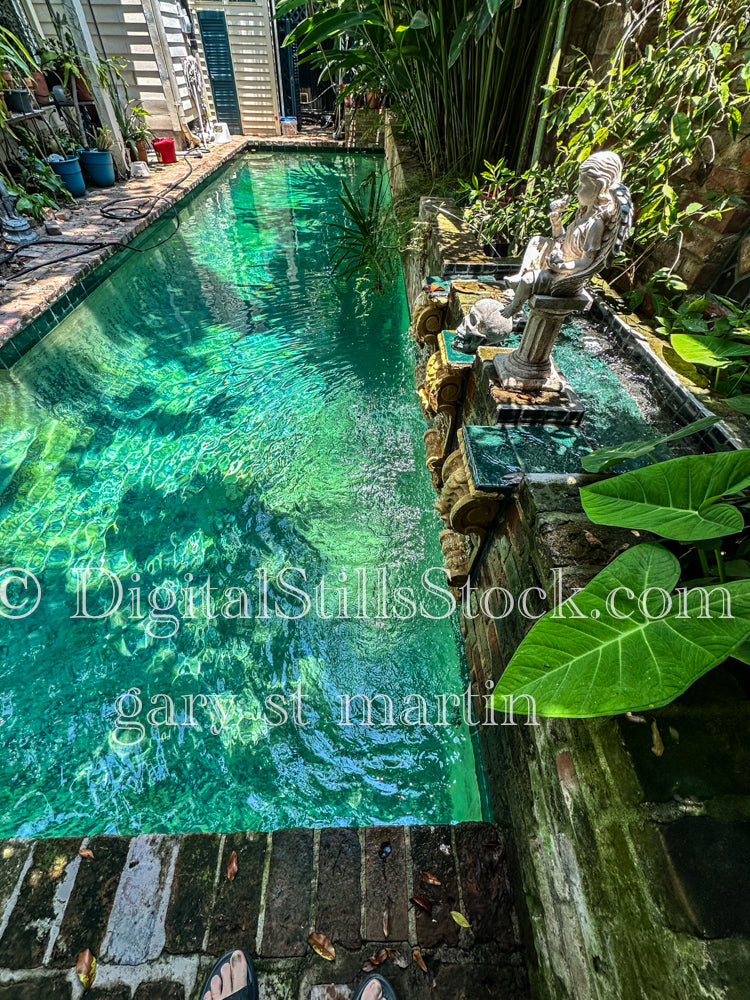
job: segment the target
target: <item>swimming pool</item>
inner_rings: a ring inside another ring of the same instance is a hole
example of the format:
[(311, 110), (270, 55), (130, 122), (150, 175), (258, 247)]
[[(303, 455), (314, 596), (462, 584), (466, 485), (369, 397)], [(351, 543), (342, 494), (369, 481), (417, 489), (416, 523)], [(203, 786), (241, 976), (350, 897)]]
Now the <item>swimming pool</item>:
[[(55, 328), (0, 375), (0, 563), (9, 603), (24, 605), (17, 617), (0, 619), (0, 836), (254, 829), (351, 823), (453, 822), (483, 818), (472, 736), (454, 700), (440, 717), (440, 695), (460, 695), (468, 684), (454, 616), (446, 616), (442, 564), (433, 492), (424, 465), (422, 420), (414, 401), (406, 299), (401, 284), (385, 299), (332, 278), (330, 223), (341, 222), (340, 183), (358, 184), (380, 161), (361, 156), (289, 154), (243, 156), (181, 208), (178, 234), (146, 255), (124, 255), (120, 266)], [(395, 725), (386, 725), (384, 699), (373, 702), (373, 725), (363, 725), (363, 694), (391, 697)], [(175, 226), (167, 219), (148, 230), (140, 244), (157, 243)], [(351, 725), (341, 725), (349, 695)]]

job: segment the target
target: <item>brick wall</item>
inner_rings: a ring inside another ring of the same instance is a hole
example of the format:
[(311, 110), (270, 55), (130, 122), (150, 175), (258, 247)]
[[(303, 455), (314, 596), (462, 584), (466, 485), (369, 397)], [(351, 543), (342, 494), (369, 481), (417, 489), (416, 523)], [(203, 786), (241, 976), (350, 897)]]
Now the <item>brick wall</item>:
[[(636, 722), (625, 719), (539, 720), (539, 726), (482, 727), (479, 738), (495, 812), (510, 822), (515, 867), (523, 890), (525, 929), (537, 952), (531, 986), (540, 1000), (746, 1000), (750, 986), (750, 824), (750, 785), (745, 735), (750, 717), (748, 696), (733, 672), (724, 668), (708, 676), (679, 701)], [(481, 590), (500, 585), (516, 596), (527, 587), (539, 587), (552, 595), (552, 570), (561, 571), (565, 588), (584, 585), (622, 546), (634, 543), (632, 533), (590, 524), (579, 506), (578, 487), (586, 477), (529, 476), (519, 499), (490, 538), (473, 584)], [(498, 680), (529, 624), (516, 614), (497, 623), (481, 615), (461, 622), (474, 690), (484, 692), (486, 682)], [(652, 754), (653, 724), (657, 726), (666, 748), (661, 758)]]
[[(724, 214), (722, 220), (694, 224), (683, 240), (677, 271), (691, 287), (699, 291), (707, 288), (730, 258), (738, 262), (737, 278), (750, 277), (750, 233), (746, 225), (750, 219), (750, 208), (738, 205)], [(639, 0), (573, 0), (567, 17), (559, 79), (565, 81), (574, 69), (577, 48), (586, 53), (596, 69), (605, 64), (620, 41), (633, 9), (639, 12), (643, 5)], [(746, 140), (733, 140), (724, 130), (714, 136), (715, 157), (709, 168), (703, 168), (696, 157), (694, 168), (683, 171), (675, 188), (680, 194), (683, 207), (693, 201), (704, 201), (706, 191), (735, 192), (741, 199), (750, 200), (750, 146)], [(672, 266), (681, 247), (676, 242), (663, 245), (641, 275), (644, 280), (659, 267)], [(640, 45), (646, 44), (657, 23), (653, 18), (640, 35)], [(548, 141), (545, 154), (548, 160), (555, 157), (554, 145)], [(750, 128), (750, 113), (746, 113), (743, 129), (745, 136)], [(743, 59), (750, 58), (750, 51), (745, 51)]]

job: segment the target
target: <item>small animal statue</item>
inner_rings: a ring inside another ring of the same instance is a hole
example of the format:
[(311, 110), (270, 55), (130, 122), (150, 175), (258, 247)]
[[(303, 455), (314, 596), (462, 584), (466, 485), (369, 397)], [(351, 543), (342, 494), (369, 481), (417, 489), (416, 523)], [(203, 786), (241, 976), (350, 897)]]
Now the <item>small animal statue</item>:
[(553, 233), (552, 237), (535, 236), (527, 246), (519, 272), (506, 279), (506, 286), (514, 291), (513, 298), (503, 311), (505, 317), (512, 318), (530, 297), (537, 294), (559, 298), (576, 297), (590, 277), (607, 264), (610, 258), (619, 250), (632, 229), (633, 207), (630, 191), (622, 182), (622, 160), (615, 152), (606, 151), (592, 154), (580, 165), (577, 194), (579, 206), (572, 221), (564, 229), (561, 223), (561, 214), (569, 202), (567, 197), (550, 203), (549, 215)]
[(457, 329), (453, 342), (454, 349), (468, 354), (474, 354), (479, 346), (498, 346), (510, 332), (513, 324), (504, 314), (502, 301), (490, 298), (478, 300), (471, 308), (469, 314), (463, 318)]

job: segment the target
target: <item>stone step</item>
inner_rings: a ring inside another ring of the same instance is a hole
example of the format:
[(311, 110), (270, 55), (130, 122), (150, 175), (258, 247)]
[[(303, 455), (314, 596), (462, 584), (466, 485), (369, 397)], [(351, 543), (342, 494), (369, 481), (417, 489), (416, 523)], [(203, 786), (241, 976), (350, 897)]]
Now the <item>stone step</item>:
[[(526, 972), (506, 864), (503, 830), (496, 825), (429, 826), (278, 830), (273, 833), (158, 835), (0, 842), (0, 1000), (73, 1000), (83, 994), (73, 968), (79, 953), (89, 947), (98, 960), (97, 979), (86, 1000), (194, 1000), (215, 959), (235, 947), (244, 947), (258, 968), (262, 1000), (344, 1000), (353, 995), (365, 961), (383, 947), (394, 954), (379, 969), (404, 998), (502, 998), (524, 1000), (528, 997)], [(330, 964), (311, 950), (307, 940), (313, 929), (329, 936), (337, 951)], [(420, 948), (428, 970), (425, 974), (413, 960), (413, 948)], [(452, 917), (451, 910), (463, 914), (471, 926), (462, 929)], [(233, 852), (236, 856), (237, 874), (230, 882), (227, 871)]]

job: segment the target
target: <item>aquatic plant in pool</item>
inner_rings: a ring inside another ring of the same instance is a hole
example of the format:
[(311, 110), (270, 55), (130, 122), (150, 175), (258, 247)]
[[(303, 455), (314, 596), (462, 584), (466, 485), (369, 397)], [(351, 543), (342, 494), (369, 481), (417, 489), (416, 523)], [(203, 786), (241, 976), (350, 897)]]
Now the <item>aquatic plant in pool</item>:
[[(293, 154), (240, 159), (181, 209), (178, 234), (148, 254), (130, 257), (76, 309), (0, 376), (0, 566), (28, 568), (41, 583), (39, 607), (25, 618), (0, 620), (0, 742), (0, 835), (224, 829), (396, 821), (449, 822), (482, 817), (472, 741), (456, 706), (438, 718), (436, 694), (460, 694), (467, 681), (446, 599), (421, 578), (441, 561), (405, 330), (409, 323), (402, 286), (383, 299), (332, 280), (327, 226), (341, 221), (340, 181), (356, 186), (377, 164), (368, 158)], [(341, 697), (352, 696), (351, 721), (363, 717), (359, 694), (391, 696), (397, 724), (386, 727), (377, 701), (371, 726), (341, 726)], [(416, 693), (428, 700), (428, 725), (404, 725), (397, 716)], [(174, 224), (166, 220), (140, 239), (156, 243)], [(17, 604), (30, 594), (16, 580), (7, 591)], [(414, 591), (417, 613), (398, 594)], [(428, 574), (437, 589), (444, 576)]]

